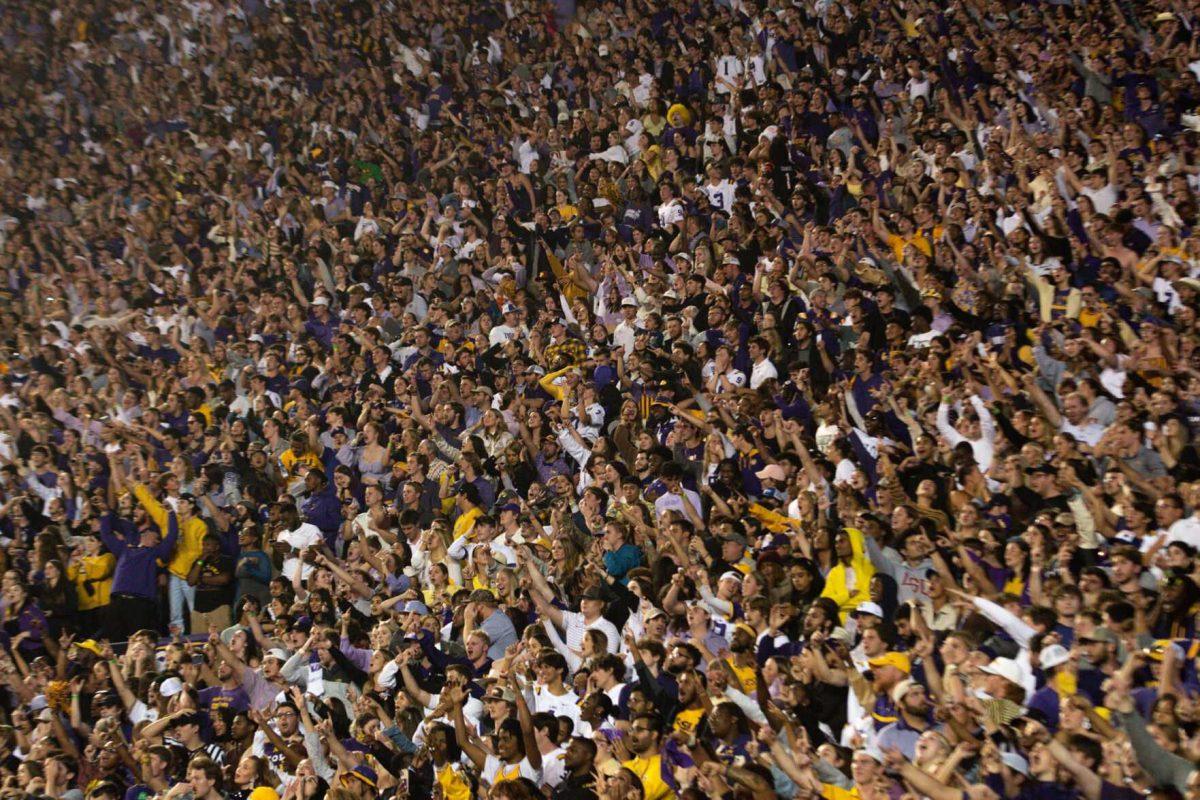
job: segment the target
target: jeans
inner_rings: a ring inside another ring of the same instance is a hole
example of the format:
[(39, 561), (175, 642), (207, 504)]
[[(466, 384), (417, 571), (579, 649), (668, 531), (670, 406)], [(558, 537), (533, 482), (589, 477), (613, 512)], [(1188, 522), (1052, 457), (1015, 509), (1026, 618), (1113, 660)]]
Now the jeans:
[(189, 585), (186, 580), (170, 573), (168, 586), (169, 598), (169, 610), (170, 616), (169, 625), (175, 628), (181, 633), (185, 632), (184, 615), (184, 608), (185, 602), (189, 612), (194, 608), (195, 600), (195, 588)]

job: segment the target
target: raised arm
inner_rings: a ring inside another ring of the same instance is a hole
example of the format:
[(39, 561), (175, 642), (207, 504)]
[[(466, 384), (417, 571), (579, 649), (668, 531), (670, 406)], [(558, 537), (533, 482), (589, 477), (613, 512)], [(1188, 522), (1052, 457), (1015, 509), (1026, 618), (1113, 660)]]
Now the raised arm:
[(537, 567), (528, 545), (522, 545), (517, 551), (518, 568), (523, 567), (531, 582), (535, 603), (538, 596), (547, 601), (553, 599), (556, 595), (546, 578)]
[(565, 625), (563, 612), (539, 594), (534, 594), (533, 597), (538, 613), (551, 621), (557, 627), (565, 629)]
[[(251, 708), (248, 713), (249, 718), (255, 723), (274, 747), (284, 758), (290, 771), (294, 771), (302, 759), (304, 754), (296, 751), (273, 729), (261, 711)], [(340, 741), (330, 734), (326, 739), (331, 748), (341, 748)], [(329, 720), (325, 720), (322, 724), (328, 724)]]
[(229, 530), (232, 519), (229, 515), (219, 508), (207, 494), (204, 494), (199, 497), (199, 501), (218, 528), (223, 533)]
[(167, 509), (152, 496), (148, 489), (144, 484), (138, 482), (133, 484), (133, 493), (139, 502), (145, 509), (149, 515), (160, 528), (165, 528), (167, 523)]
[(249, 668), (247, 664), (240, 659), (225, 643), (217, 633), (212, 633), (209, 637), (208, 642), (214, 649), (221, 659), (231, 666), (231, 667), (239, 677)]
[(313, 768), (317, 775), (327, 780), (332, 780), (335, 771), (325, 758), (318, 724), (313, 719), (309, 711), (307, 701), (302, 690), (297, 686), (290, 686), (289, 693), (298, 711), (304, 736), (305, 749)]
[(890, 765), (900, 762), (898, 771), (905, 782), (911, 786), (919, 794), (932, 800), (961, 800), (963, 792), (941, 783), (933, 777), (903, 758), (899, 751), (893, 750), (886, 755)]
[(965, 440), (963, 436), (955, 429), (951, 425), (949, 419), (950, 401), (951, 397), (943, 396), (937, 408), (936, 417), (936, 426), (939, 433), (953, 446)]
[(1019, 617), (1000, 605), (984, 598), (978, 597), (971, 597), (963, 594), (969, 598), (980, 612), (994, 623), (998, 625), (1023, 649), (1028, 649), (1031, 640), (1036, 631)]
[(110, 646), (106, 642), (102, 649), (103, 657), (108, 667), (112, 683), (127, 712), (131, 710), (138, 699), (134, 693), (129, 688), (119, 664)]
[(155, 551), (156, 555), (161, 559), (165, 561), (170, 557), (174, 549), (179, 536), (179, 529), (178, 520), (175, 512), (172, 509), (166, 516), (166, 537), (156, 546)]
[(570, 649), (562, 638), (554, 624), (548, 619), (543, 619), (543, 627), (546, 631), (552, 645), (554, 649), (566, 659), (569, 669), (573, 672), (577, 671), (583, 663), (582, 658)]
[(1053, 428), (1059, 428), (1062, 424), (1062, 418), (1058, 408), (1042, 388), (1038, 385), (1035, 377), (1028, 373), (1022, 376), (1022, 384), (1035, 404), (1050, 423)]
[(1030, 735), (1030, 728), (1040, 728), (1047, 742), (1048, 753), (1074, 778), (1077, 787), (1087, 800), (1100, 800), (1103, 788), (1103, 782), (1099, 775), (1085, 765), (1074, 756), (1069, 749), (1056, 739), (1050, 738), (1040, 724), (1036, 722), (1027, 722), (1026, 727), (1026, 734)]
[(516, 673), (510, 670), (508, 677), (508, 683), (516, 698), (518, 717), (524, 743), (526, 755), (532, 767), (536, 770), (541, 770), (543, 761), (536, 739), (532, 718), (528, 704), (519, 684)]
[(246, 615), (251, 632), (255, 639), (264, 650), (283, 646), (281, 641), (268, 637), (263, 629), (257, 613), (251, 613)]
[(192, 709), (183, 709), (170, 714), (166, 715), (148, 724), (135, 734), (135, 738), (144, 739), (150, 741), (159, 739), (174, 722), (179, 717), (192, 713)]
[(369, 586), (357, 576), (345, 569), (338, 560), (319, 552), (316, 557), (318, 562), (328, 567), (335, 576), (347, 584), (351, 589), (364, 598), (370, 598), (373, 592)]
[(470, 739), (467, 733), (467, 725), (463, 713), (463, 705), (465, 701), (465, 692), (460, 688), (456, 687), (452, 690), (451, 703), (451, 715), (456, 741), (462, 751), (475, 764), (476, 768), (482, 770), (487, 760), (487, 753), (478, 745)]
[(428, 708), (432, 700), (432, 695), (421, 688), (413, 676), (408, 664), (408, 659), (406, 655), (400, 654), (404, 657), (399, 663), (400, 674), (405, 692), (424, 708)]

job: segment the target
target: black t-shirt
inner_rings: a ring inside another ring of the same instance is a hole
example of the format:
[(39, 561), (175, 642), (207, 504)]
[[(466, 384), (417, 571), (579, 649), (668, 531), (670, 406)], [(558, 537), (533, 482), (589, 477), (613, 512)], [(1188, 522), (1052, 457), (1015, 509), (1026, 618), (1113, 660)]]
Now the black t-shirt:
[(591, 772), (581, 778), (570, 775), (560, 784), (554, 790), (551, 795), (551, 800), (594, 800), (598, 796), (595, 790), (595, 777)]
[(225, 555), (220, 555), (214, 559), (203, 561), (200, 571), (201, 576), (214, 576), (224, 574), (230, 575), (231, 580), (223, 585), (205, 585), (201, 583), (197, 584), (195, 594), (195, 611), (200, 612), (210, 612), (224, 605), (231, 604), (236, 581), (232, 580), (234, 573), (234, 564), (233, 559)]

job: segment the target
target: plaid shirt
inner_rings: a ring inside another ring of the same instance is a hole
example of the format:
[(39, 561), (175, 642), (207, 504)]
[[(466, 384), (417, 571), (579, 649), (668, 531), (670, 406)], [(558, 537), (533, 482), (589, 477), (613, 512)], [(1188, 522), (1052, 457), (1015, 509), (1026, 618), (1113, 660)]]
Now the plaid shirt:
[(547, 363), (553, 365), (561, 358), (564, 364), (574, 364), (582, 362), (586, 357), (586, 346), (583, 341), (568, 336), (561, 342), (547, 346), (545, 352)]

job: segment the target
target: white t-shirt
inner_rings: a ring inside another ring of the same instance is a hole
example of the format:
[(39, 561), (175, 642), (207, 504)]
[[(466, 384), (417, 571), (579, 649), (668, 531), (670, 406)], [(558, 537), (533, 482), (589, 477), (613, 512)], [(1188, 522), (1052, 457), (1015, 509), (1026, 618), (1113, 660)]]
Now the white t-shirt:
[[(716, 75), (736, 86), (745, 69), (745, 64), (737, 55), (725, 55), (718, 59), (716, 67)], [(722, 82), (716, 82), (715, 91), (720, 94), (728, 94), (731, 90), (730, 86)]]
[(929, 343), (935, 338), (941, 335), (938, 331), (932, 330), (921, 334), (913, 334), (907, 341), (908, 346), (917, 349), (923, 349), (929, 347)]
[[(746, 375), (742, 372), (731, 367), (724, 374), (726, 381), (732, 386), (739, 388), (744, 387), (747, 381)], [(702, 377), (706, 382), (712, 378), (716, 372), (716, 366), (715, 361), (709, 360), (702, 369)], [(725, 391), (724, 387), (718, 382), (716, 389), (718, 393)]]
[(684, 218), (684, 210), (681, 202), (677, 199), (673, 199), (665, 203), (659, 205), (656, 209), (660, 227), (664, 228), (672, 224), (681, 223)]
[[(316, 545), (324, 540), (320, 529), (310, 523), (303, 523), (293, 531), (285, 531), (277, 536), (277, 540), (288, 544), (296, 551)], [(315, 568), (309, 564), (303, 564), (297, 555), (286, 558), (282, 567), (282, 574), (290, 581), (294, 580), (297, 569), (302, 570), (302, 577), (307, 578)]]
[(545, 686), (536, 686), (533, 692), (533, 707), (534, 713), (548, 712), (558, 716), (565, 716), (570, 718), (578, 725), (580, 712), (578, 704), (578, 698), (574, 692), (569, 690), (564, 694), (560, 696), (552, 694)]
[[(677, 511), (687, 517), (687, 513), (684, 509), (682, 497), (672, 494), (663, 494), (654, 503), (656, 516), (660, 516), (666, 511), (670, 510)], [(698, 515), (704, 515), (699, 494), (683, 487), (682, 491)]]
[(136, 700), (131, 708), (129, 712), (130, 721), (134, 724), (144, 721), (152, 722), (158, 719), (158, 711), (140, 700)]
[(708, 184), (704, 185), (704, 190), (708, 197), (713, 207), (729, 212), (732, 207), (736, 186), (730, 180), (723, 180), (716, 185)]
[(625, 357), (628, 357), (634, 351), (637, 328), (636, 319), (631, 322), (623, 319), (615, 328), (613, 334), (613, 344), (623, 348)]
[(1082, 187), (1079, 193), (1089, 198), (1092, 203), (1097, 214), (1107, 215), (1112, 208), (1116, 203), (1118, 198), (1115, 188), (1110, 183), (1099, 189), (1092, 189), (1088, 187)]
[(778, 378), (778, 373), (776, 368), (770, 359), (764, 359), (754, 365), (751, 372), (749, 385), (751, 389), (758, 389), (766, 380)]
[(521, 777), (527, 778), (536, 785), (541, 786), (541, 774), (539, 770), (534, 769), (527, 757), (522, 759), (519, 764), (513, 765), (504, 764), (497, 756), (488, 755), (481, 773), (481, 782), (489, 786), (493, 785), (497, 782), (507, 780), (514, 780)]
[(921, 79), (915, 78), (910, 78), (906, 85), (906, 89), (909, 95), (910, 99), (914, 99), (920, 95), (928, 99), (931, 87), (931, 82), (926, 78), (923, 75)]
[(1060, 426), (1061, 430), (1072, 435), (1076, 439), (1085, 443), (1091, 447), (1095, 447), (1104, 434), (1105, 428), (1094, 420), (1087, 418), (1081, 426), (1070, 423), (1064, 416)]
[[(735, 369), (731, 369), (725, 373), (726, 381), (732, 386), (740, 388), (746, 385), (747, 379), (744, 373)], [(718, 394), (725, 389), (718, 383)]]
[(614, 624), (602, 616), (590, 623), (585, 622), (584, 616), (580, 613), (565, 611), (562, 614), (564, 626), (564, 641), (571, 650), (578, 650), (582, 649), (583, 636), (587, 630), (596, 629), (601, 631), (607, 636), (607, 648), (609, 653), (616, 653), (621, 642), (620, 635)]
[(543, 785), (552, 789), (556, 787), (564, 780), (566, 772), (565, 767), (566, 750), (560, 747), (552, 751), (542, 755), (542, 775)]
[[(485, 709), (482, 701), (472, 696), (468, 696), (465, 701), (463, 707), (463, 715), (468, 721), (473, 723), (478, 727), (484, 713)], [(438, 694), (431, 694), (429, 702), (426, 706), (427, 711), (431, 711), (436, 708), (440, 701), (440, 693)]]
[(845, 458), (838, 462), (835, 469), (834, 485), (840, 485), (849, 483), (857, 468), (852, 460)]
[(489, 332), (489, 344), (493, 346), (503, 344), (510, 340), (518, 338), (522, 335), (521, 329), (512, 327), (505, 324), (501, 324), (493, 327)]

